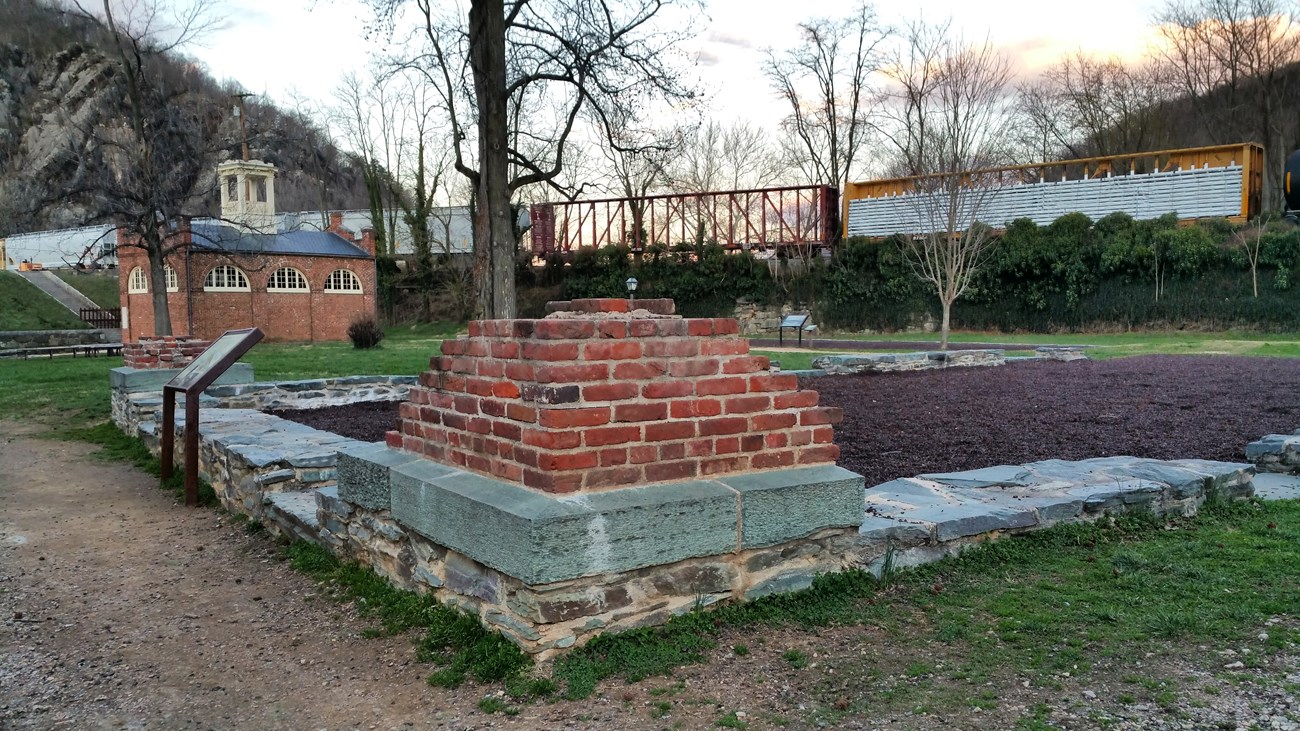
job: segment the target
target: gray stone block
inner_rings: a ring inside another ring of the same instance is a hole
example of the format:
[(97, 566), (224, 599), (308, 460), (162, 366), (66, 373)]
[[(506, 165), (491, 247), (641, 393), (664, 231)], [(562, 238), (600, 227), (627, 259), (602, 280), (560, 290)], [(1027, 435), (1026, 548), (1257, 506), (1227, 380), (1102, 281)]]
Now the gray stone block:
[(819, 572), (812, 569), (800, 569), (780, 573), (748, 588), (744, 594), (744, 598), (748, 600), (756, 599), (773, 594), (794, 592), (806, 589), (811, 586)]
[(717, 481), (741, 494), (741, 548), (752, 548), (778, 544), (806, 536), (825, 528), (854, 526), (860, 524), (864, 508), (863, 495), (865, 481), (862, 476), (834, 465), (824, 465), (721, 477)]
[(955, 487), (978, 488), (997, 486), (1016, 486), (1026, 484), (1032, 476), (1023, 466), (1000, 465), (992, 467), (956, 472), (921, 474), (919, 478), (938, 482)]
[(1253, 479), (1254, 494), (1258, 497), (1267, 500), (1293, 500), (1300, 499), (1300, 477), (1273, 473), (1255, 475)]
[(416, 460), (418, 456), (410, 453), (391, 449), (385, 446), (368, 445), (343, 450), (338, 453), (337, 465), (339, 492), (341, 498), (357, 505), (373, 510), (387, 510), (390, 505), (391, 486), (390, 481), (390, 468), (407, 464)]
[(305, 526), (312, 529), (318, 528), (320, 524), (317, 516), (316, 497), (314, 491), (269, 493), (263, 499), (264, 504), (268, 506), (272, 514), (280, 513)]
[[(111, 389), (134, 393), (144, 391), (159, 391), (183, 369), (138, 369), (127, 367), (111, 369), (109, 375)], [(253, 368), (250, 363), (236, 362), (219, 377), (215, 380), (214, 385), (240, 384), (253, 382)]]
[(460, 472), (438, 474), (425, 459), (392, 468), (391, 513), (397, 521), (435, 542), (530, 584), (544, 584), (583, 576), (623, 571), (734, 551), (737, 543), (737, 493), (713, 481), (670, 483), (577, 496), (551, 496), (476, 474)]
[(914, 545), (926, 542), (931, 538), (931, 533), (928, 527), (913, 523), (908, 523), (876, 515), (867, 515), (859, 528), (859, 543), (891, 542), (903, 545)]

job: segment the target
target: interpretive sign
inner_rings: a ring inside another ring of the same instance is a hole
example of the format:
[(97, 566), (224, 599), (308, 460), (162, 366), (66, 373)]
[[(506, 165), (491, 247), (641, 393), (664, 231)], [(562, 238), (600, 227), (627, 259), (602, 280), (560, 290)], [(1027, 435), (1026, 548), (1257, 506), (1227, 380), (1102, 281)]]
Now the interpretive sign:
[(185, 394), (185, 421), (186, 425), (185, 456), (185, 496), (188, 507), (198, 504), (198, 449), (199, 395), (243, 355), (265, 336), (260, 329), (255, 327), (227, 331), (215, 341), (163, 387), (163, 415), (161, 457), (161, 475), (164, 480), (170, 478), (173, 472), (175, 417), (175, 393)]
[(783, 337), (785, 329), (793, 329), (798, 332), (798, 341), (801, 346), (802, 342), (802, 333), (810, 316), (806, 314), (792, 314), (784, 316), (781, 321), (779, 328), (779, 343), (783, 345)]

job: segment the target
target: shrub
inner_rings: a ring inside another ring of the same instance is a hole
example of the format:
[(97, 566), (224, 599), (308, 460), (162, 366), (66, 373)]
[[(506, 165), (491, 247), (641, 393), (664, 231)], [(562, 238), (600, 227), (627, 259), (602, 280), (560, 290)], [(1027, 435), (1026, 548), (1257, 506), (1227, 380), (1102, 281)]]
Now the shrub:
[(377, 346), (384, 337), (384, 332), (373, 317), (362, 317), (352, 322), (347, 331), (348, 336), (356, 349), (369, 349)]

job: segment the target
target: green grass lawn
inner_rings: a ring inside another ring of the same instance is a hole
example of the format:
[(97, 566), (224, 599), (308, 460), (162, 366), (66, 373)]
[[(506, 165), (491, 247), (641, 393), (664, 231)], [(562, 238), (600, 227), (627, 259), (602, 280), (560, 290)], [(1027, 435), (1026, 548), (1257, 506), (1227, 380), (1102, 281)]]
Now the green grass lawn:
[(0, 271), (0, 331), (40, 330), (45, 329), (82, 329), (90, 327), (52, 298), (14, 272)]
[(62, 270), (54, 273), (62, 280), (92, 300), (98, 306), (102, 308), (116, 308), (120, 306), (120, 300), (118, 288), (118, 275), (116, 271), (105, 271), (80, 273), (69, 270)]

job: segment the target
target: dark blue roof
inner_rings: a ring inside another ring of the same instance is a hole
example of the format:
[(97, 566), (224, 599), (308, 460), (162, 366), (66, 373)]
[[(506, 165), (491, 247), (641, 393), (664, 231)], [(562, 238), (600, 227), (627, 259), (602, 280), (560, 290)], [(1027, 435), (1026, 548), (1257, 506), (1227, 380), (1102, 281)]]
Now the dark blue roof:
[(215, 220), (194, 220), (190, 223), (194, 247), (243, 254), (272, 254), (325, 256), (359, 258), (371, 258), (370, 254), (355, 244), (332, 232), (312, 230), (297, 230), (273, 233), (250, 233)]

